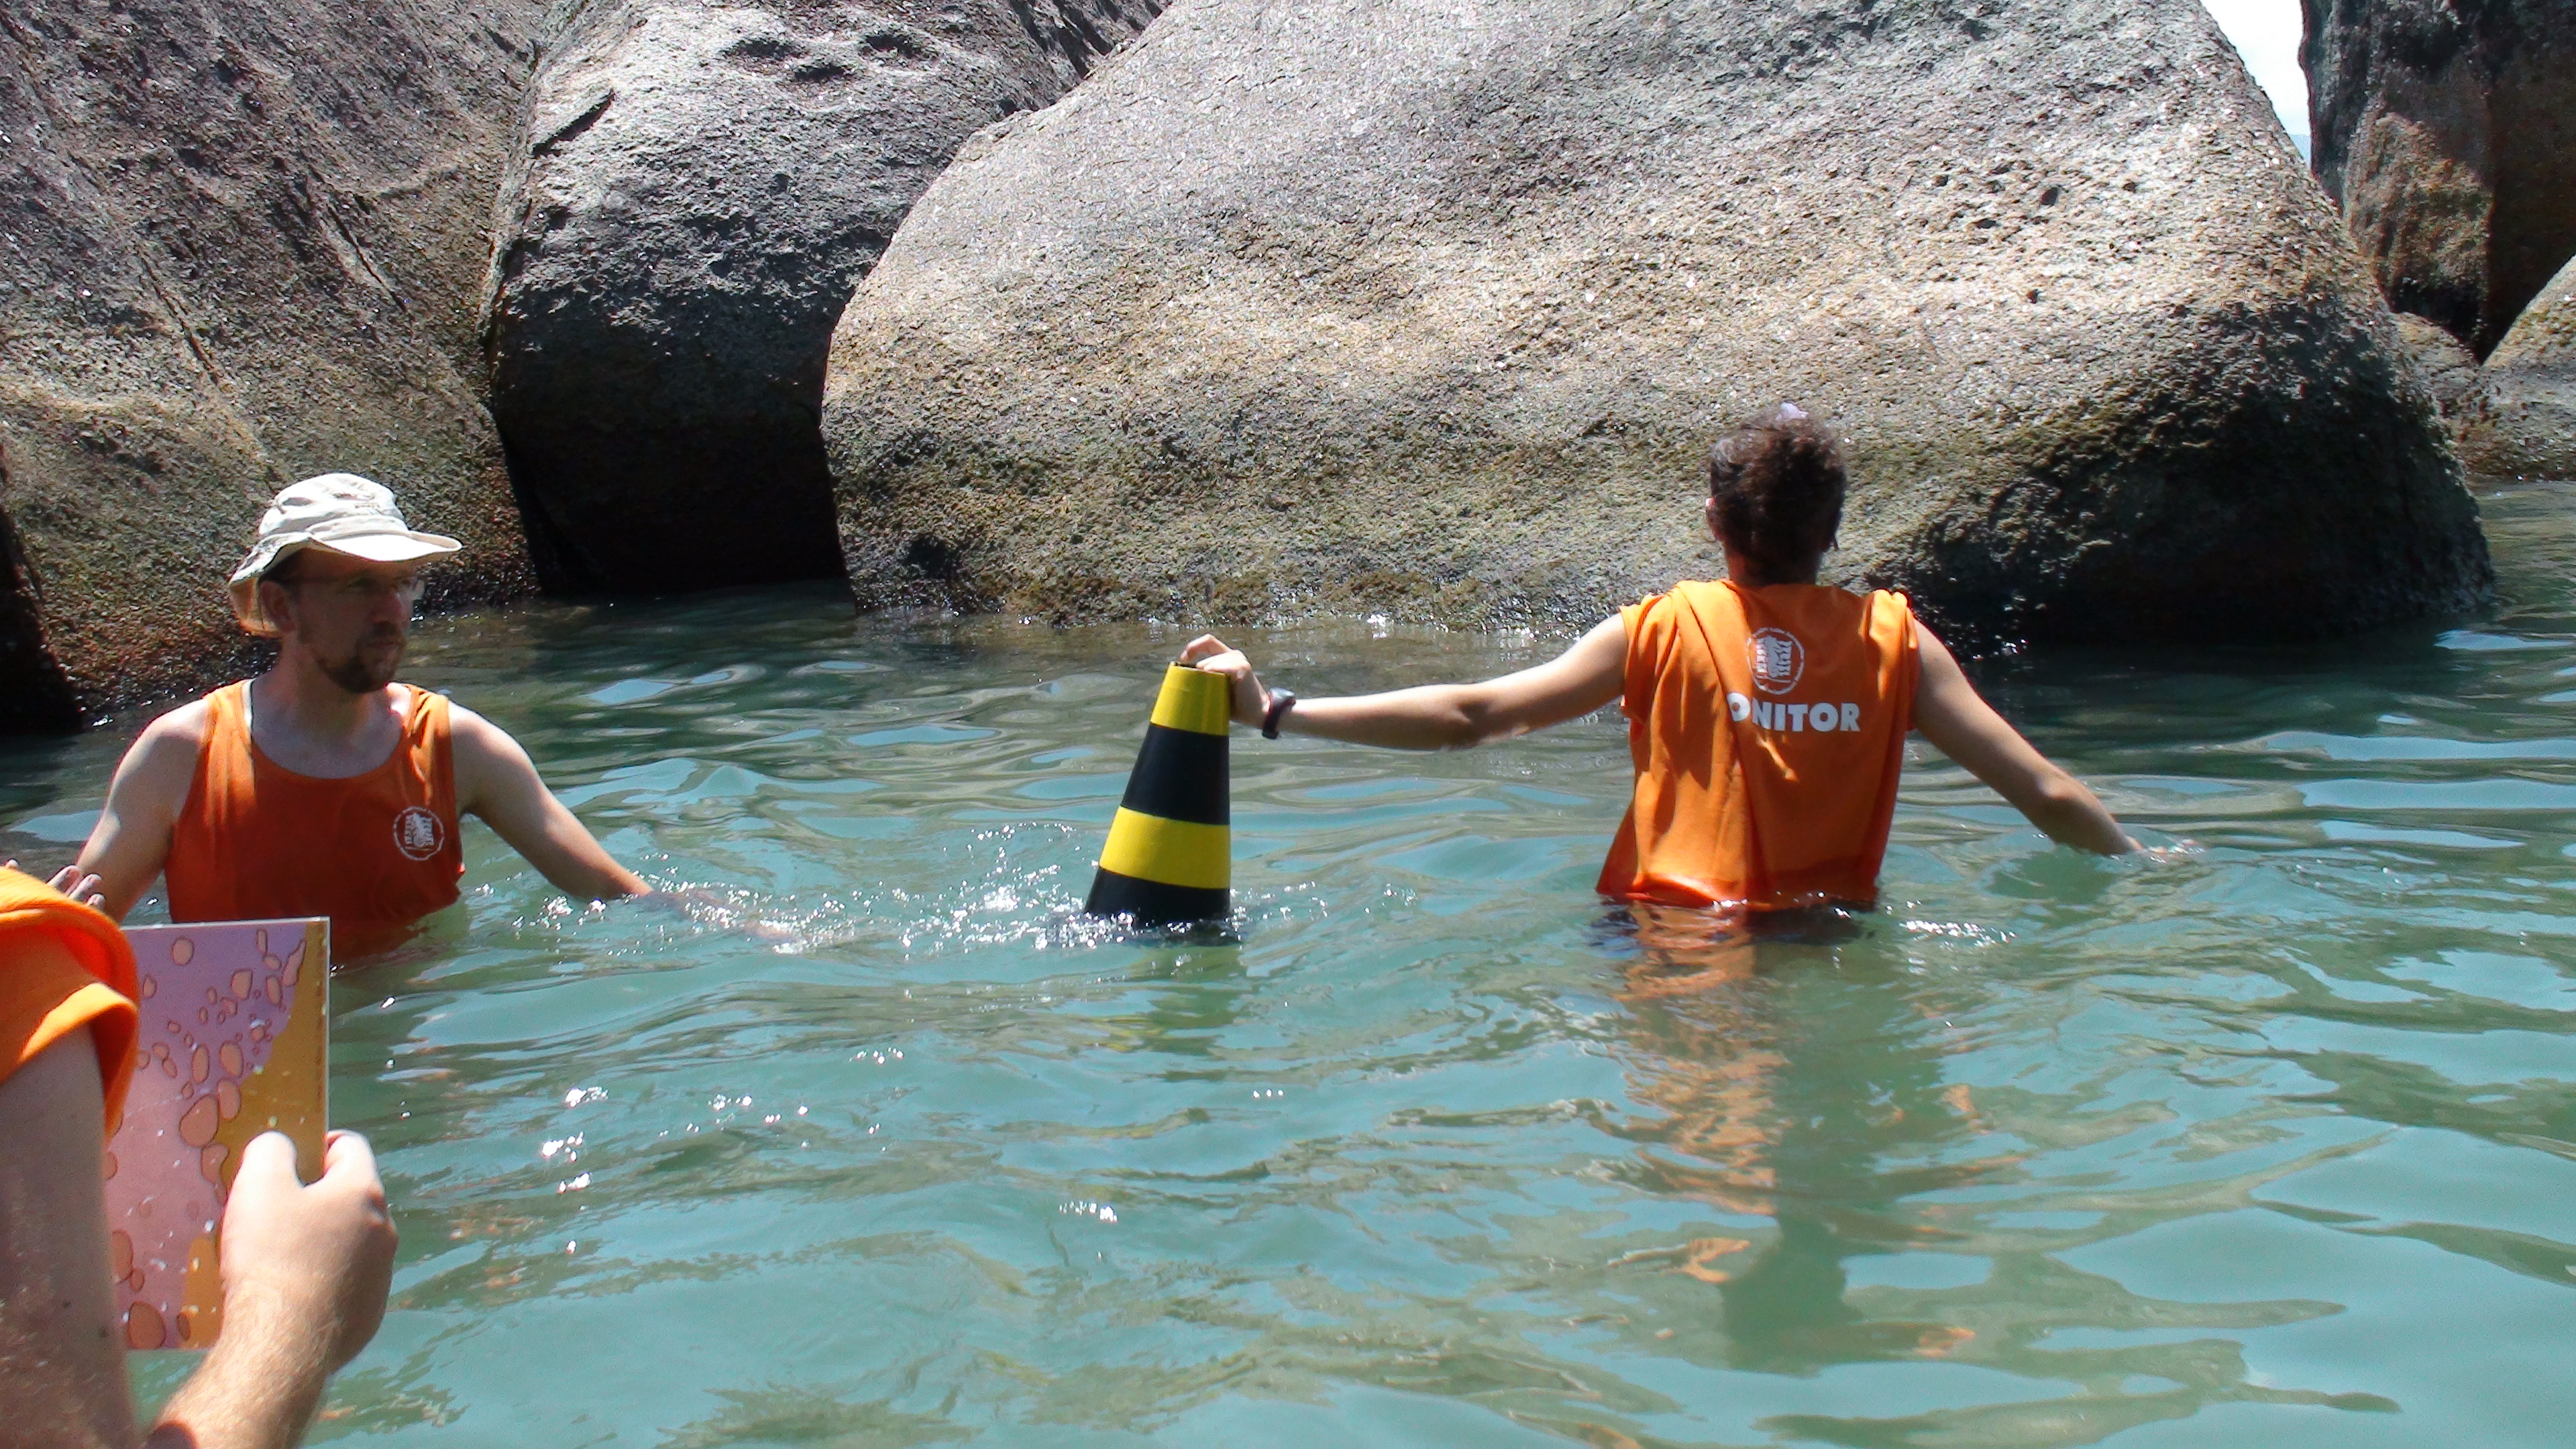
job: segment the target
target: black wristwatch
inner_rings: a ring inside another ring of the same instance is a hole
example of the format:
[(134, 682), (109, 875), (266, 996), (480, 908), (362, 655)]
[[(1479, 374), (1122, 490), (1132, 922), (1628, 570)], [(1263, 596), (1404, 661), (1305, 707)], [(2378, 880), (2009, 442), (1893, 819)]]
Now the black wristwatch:
[(1273, 740), (1279, 739), (1279, 723), (1297, 701), (1297, 696), (1292, 692), (1284, 689), (1272, 690), (1269, 703), (1264, 714), (1260, 731), (1263, 738)]

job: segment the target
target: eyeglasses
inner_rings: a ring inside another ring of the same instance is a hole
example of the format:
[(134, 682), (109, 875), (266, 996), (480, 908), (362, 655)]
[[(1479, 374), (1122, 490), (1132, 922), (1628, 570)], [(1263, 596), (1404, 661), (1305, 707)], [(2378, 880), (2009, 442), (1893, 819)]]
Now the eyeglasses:
[(337, 581), (327, 582), (297, 578), (279, 581), (296, 588), (314, 587), (343, 603), (371, 606), (389, 597), (397, 599), (407, 607), (416, 605), (425, 592), (425, 585), (417, 574), (409, 573), (391, 577), (362, 573)]

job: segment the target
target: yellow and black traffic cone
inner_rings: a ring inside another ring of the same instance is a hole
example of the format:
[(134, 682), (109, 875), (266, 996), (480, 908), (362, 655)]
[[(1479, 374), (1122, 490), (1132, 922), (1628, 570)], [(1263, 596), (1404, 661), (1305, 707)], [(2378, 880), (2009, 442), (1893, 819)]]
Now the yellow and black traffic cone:
[(1230, 682), (1225, 676), (1176, 664), (1168, 668), (1140, 751), (1104, 849), (1084, 910), (1093, 916), (1130, 918), (1140, 925), (1175, 925), (1224, 920), (1230, 916), (1230, 825), (1228, 759)]

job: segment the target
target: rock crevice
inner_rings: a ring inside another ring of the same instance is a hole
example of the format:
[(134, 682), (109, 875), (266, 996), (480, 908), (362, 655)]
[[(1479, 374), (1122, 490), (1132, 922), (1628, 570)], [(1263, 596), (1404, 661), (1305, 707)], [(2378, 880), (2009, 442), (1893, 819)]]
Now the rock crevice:
[(2576, 0), (2302, 0), (2315, 171), (2340, 206), (2395, 309), (2428, 317), (2486, 355), (2523, 309), (2576, 250)]
[(839, 310), (919, 195), (972, 131), (999, 116), (1041, 107), (1075, 85), (1094, 60), (1152, 19), (1150, 0), (886, 0), (882, 3), (711, 4), (692, 0), (585, 0), (552, 13), (515, 163), (502, 188), (484, 325), (494, 411), (548, 586), (564, 590), (684, 588), (827, 575), (840, 569), (818, 422), (826, 345)]

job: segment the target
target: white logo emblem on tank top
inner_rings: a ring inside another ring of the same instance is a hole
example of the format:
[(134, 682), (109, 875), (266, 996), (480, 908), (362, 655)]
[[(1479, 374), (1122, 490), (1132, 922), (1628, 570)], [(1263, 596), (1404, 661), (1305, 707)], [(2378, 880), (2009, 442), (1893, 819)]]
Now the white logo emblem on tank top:
[(1767, 694), (1784, 694), (1795, 687), (1803, 676), (1804, 652), (1801, 642), (1787, 631), (1774, 627), (1766, 627), (1755, 632), (1748, 638), (1748, 652), (1756, 687)]
[(395, 843), (403, 855), (414, 861), (426, 861), (436, 855), (444, 844), (445, 829), (443, 823), (432, 811), (420, 806), (409, 806), (396, 816), (393, 827)]

